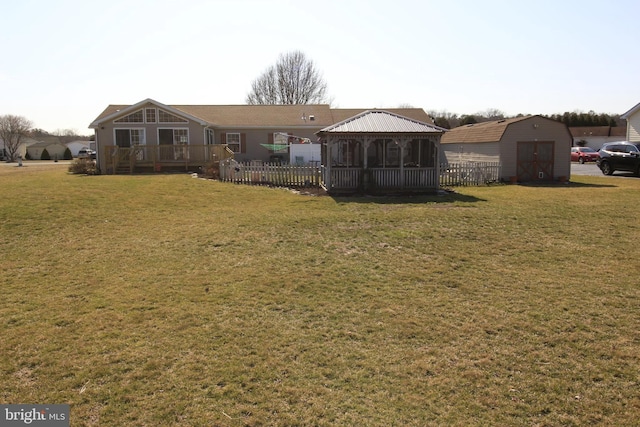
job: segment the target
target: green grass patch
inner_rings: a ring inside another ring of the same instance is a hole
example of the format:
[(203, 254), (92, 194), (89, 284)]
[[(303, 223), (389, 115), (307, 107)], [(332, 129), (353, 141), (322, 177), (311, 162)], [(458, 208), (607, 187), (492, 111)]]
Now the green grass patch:
[(446, 196), (402, 198), (340, 198), (305, 196), (279, 189), (232, 185), (180, 175), (116, 176), (77, 176), (60, 167), (0, 167), (2, 191), (0, 202), (0, 291), (0, 400), (4, 403), (69, 403), (72, 425), (319, 425), (414, 425), (633, 425), (639, 418), (640, 319), (637, 207), (640, 203), (639, 178), (575, 177), (569, 185), (545, 187), (504, 185), (460, 189)]

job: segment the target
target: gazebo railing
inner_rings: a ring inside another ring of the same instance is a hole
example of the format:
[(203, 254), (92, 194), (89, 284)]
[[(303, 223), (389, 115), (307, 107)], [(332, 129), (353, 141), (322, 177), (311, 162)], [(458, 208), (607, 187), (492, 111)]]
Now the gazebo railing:
[(339, 190), (342, 189), (357, 189), (361, 187), (362, 174), (363, 168), (331, 168), (330, 171), (331, 176), (329, 180), (324, 180), (330, 182), (331, 188)]

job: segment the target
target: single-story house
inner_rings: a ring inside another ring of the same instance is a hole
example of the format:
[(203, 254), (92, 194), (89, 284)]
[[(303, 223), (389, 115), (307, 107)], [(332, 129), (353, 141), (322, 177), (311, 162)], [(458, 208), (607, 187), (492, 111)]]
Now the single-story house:
[(67, 149), (67, 146), (59, 142), (37, 142), (27, 146), (27, 153), (30, 159), (37, 160), (41, 160), (43, 152), (46, 149), (50, 159), (53, 160), (60, 160), (64, 159), (64, 154)]
[(569, 127), (569, 130), (573, 138), (573, 146), (584, 146), (592, 148), (596, 150), (600, 149), (604, 143), (626, 140), (626, 127), (610, 126), (588, 126), (586, 127)]
[(468, 162), (501, 162), (501, 180), (525, 182), (536, 181), (568, 180), (570, 175), (570, 150), (573, 140), (572, 136), (565, 124), (537, 115), (533, 115), (460, 126), (446, 132), (441, 141), (443, 150), (449, 163)]
[(70, 150), (73, 157), (77, 157), (80, 150), (84, 148), (85, 149), (91, 148), (90, 147), (90, 141), (82, 140), (78, 140), (80, 141), (74, 141), (66, 143), (66, 145)]
[(324, 149), (322, 162), (326, 168), (324, 179), (327, 190), (333, 193), (357, 191), (367, 193), (411, 192), (436, 192), (439, 188), (439, 162), (440, 140), (445, 130), (430, 123), (419, 121), (384, 110), (368, 110), (330, 126), (324, 128), (317, 132)]
[[(37, 142), (37, 141), (31, 138), (27, 137), (26, 138), (22, 138), (20, 144), (17, 148), (16, 154), (16, 160), (19, 156), (24, 159), (26, 156), (28, 146)], [(0, 139), (0, 160), (7, 161), (9, 160), (9, 154), (2, 139)]]
[[(232, 153), (235, 160), (241, 162), (257, 160), (267, 162), (277, 159), (284, 161), (289, 161), (289, 149), (285, 152), (275, 143), (279, 135), (289, 135), (294, 139), (309, 139), (313, 144), (317, 142), (316, 132), (362, 112), (367, 109), (335, 109), (326, 104), (310, 105), (166, 105), (151, 99), (146, 99), (132, 105), (109, 105), (89, 126), (94, 129), (98, 167), (104, 173), (128, 173), (141, 171), (191, 170)], [(432, 123), (430, 118), (422, 108), (400, 108), (387, 111), (421, 122)]]
[(639, 103), (620, 116), (627, 121), (626, 136), (626, 140), (630, 142), (640, 142), (640, 103)]

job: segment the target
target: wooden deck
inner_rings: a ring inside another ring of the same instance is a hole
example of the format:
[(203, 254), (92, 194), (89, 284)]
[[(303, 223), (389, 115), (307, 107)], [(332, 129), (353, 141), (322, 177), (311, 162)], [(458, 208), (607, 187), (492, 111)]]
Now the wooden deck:
[(150, 172), (175, 171), (191, 171), (205, 166), (210, 163), (233, 157), (233, 152), (224, 144), (216, 144), (212, 145), (138, 145), (131, 147), (105, 146), (100, 154), (105, 158), (105, 174), (126, 174)]

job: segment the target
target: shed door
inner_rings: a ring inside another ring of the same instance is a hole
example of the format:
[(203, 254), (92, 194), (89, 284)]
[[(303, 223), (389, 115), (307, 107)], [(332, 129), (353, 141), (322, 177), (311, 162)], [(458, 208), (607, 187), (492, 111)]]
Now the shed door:
[(554, 158), (554, 142), (525, 141), (527, 142), (518, 142), (517, 179), (522, 182), (535, 181), (542, 181), (553, 180)]

